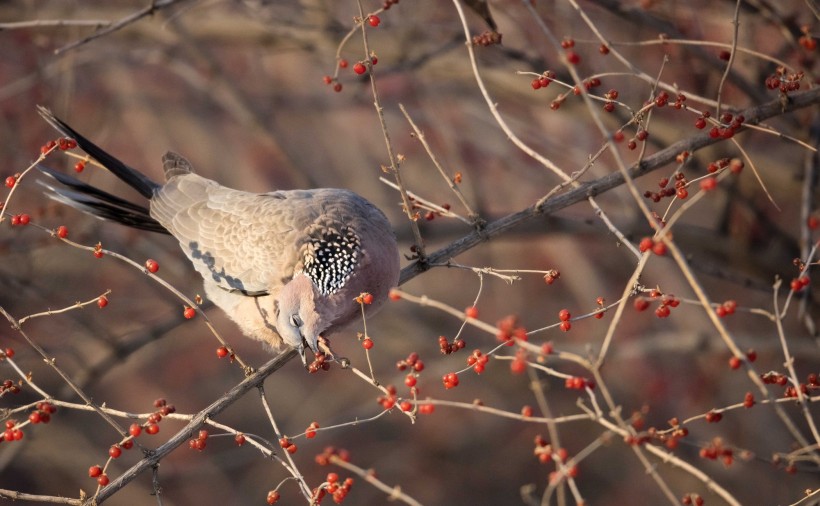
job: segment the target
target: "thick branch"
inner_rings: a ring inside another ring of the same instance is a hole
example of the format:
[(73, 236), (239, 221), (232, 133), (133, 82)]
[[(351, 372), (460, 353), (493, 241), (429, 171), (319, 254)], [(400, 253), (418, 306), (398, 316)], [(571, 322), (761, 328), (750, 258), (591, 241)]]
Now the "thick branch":
[(290, 349), (273, 358), (255, 372), (195, 416), (184, 428), (180, 430), (169, 440), (133, 466), (103, 489), (94, 497), (84, 504), (99, 504), (106, 500), (138, 476), (142, 472), (158, 464), (164, 457), (191, 438), (196, 430), (203, 424), (206, 419), (216, 416), (240, 398), (250, 390), (261, 385), (266, 378), (298, 354), (295, 349)]
[[(446, 261), (470, 249), (480, 243), (502, 234), (523, 223), (537, 217), (554, 213), (589, 197), (600, 194), (623, 184), (624, 179), (621, 173), (614, 172), (591, 182), (587, 182), (567, 192), (508, 215), (489, 224), (483, 230), (470, 233), (441, 249), (428, 255), (425, 263), (413, 262), (402, 270), (400, 284), (405, 283), (435, 265)], [(629, 170), (630, 177), (637, 178), (673, 162), (678, 154), (684, 151), (694, 152), (699, 149), (719, 142), (724, 139), (710, 137), (706, 131), (675, 143), (634, 165)], [(770, 118), (820, 103), (820, 88), (815, 88), (805, 92), (788, 96), (789, 100), (785, 103), (778, 98), (767, 103), (749, 108), (741, 112), (745, 117), (747, 124), (756, 124)]]

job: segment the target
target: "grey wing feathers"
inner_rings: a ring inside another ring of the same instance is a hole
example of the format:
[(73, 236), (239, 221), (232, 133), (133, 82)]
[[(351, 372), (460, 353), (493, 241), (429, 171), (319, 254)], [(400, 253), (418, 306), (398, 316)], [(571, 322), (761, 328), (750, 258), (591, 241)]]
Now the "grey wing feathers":
[[(212, 181), (192, 173), (186, 173), (171, 178), (165, 186), (155, 194), (151, 202), (151, 215), (164, 226), (179, 240), (183, 250), (203, 277), (216, 283), (224, 289), (241, 291), (253, 295), (264, 294), (276, 280), (291, 276), (296, 262), (294, 228), (287, 204), (275, 194), (256, 194), (225, 188)], [(308, 221), (312, 216), (304, 216)]]

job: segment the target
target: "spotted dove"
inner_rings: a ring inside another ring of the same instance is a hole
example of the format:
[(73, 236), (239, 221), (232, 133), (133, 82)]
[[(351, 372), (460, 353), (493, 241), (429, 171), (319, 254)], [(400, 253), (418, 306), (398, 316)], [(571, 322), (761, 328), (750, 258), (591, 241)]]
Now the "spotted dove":
[(64, 186), (52, 189), (52, 197), (96, 216), (146, 230), (170, 234), (178, 240), (183, 251), (203, 278), (206, 295), (238, 324), (244, 334), (278, 349), (285, 345), (297, 348), (305, 363), (305, 344), (315, 353), (320, 350), (320, 340), (361, 315), (361, 309), (354, 299), (365, 291), (373, 296), (372, 303), (365, 308), (370, 315), (387, 299), (388, 291), (399, 282), (399, 257), (395, 237), (386, 216), (369, 201), (351, 191), (340, 189), (295, 190), (252, 193), (231, 189), (196, 174), (187, 160), (170, 151), (162, 158), (167, 183), (159, 184), (113, 157), (57, 118), (47, 109), (39, 107), (40, 115), (63, 135), (75, 140), (78, 146), (112, 173), (150, 201), (149, 208), (140, 206), (61, 173), (42, 167), (43, 171)]

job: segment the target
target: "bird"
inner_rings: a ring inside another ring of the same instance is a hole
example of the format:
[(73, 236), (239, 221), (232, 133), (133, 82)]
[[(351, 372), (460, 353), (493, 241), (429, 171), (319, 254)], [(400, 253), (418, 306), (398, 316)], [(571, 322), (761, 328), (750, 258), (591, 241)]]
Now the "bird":
[(148, 200), (148, 208), (41, 165), (37, 167), (61, 186), (46, 185), (50, 197), (92, 215), (143, 230), (172, 235), (203, 279), (206, 297), (229, 316), (246, 336), (263, 342), (273, 351), (294, 347), (307, 366), (306, 347), (316, 356), (331, 352), (326, 338), (361, 315), (361, 294), (367, 294), (366, 314), (372, 314), (380, 309), (399, 280), (400, 260), (395, 234), (385, 214), (372, 203), (350, 190), (331, 188), (283, 190), (255, 193), (228, 188), (195, 173), (190, 161), (169, 150), (162, 159), (166, 183), (161, 184), (109, 154), (54, 115), (49, 109), (38, 105), (38, 113), (63, 136), (73, 140), (88, 155)]

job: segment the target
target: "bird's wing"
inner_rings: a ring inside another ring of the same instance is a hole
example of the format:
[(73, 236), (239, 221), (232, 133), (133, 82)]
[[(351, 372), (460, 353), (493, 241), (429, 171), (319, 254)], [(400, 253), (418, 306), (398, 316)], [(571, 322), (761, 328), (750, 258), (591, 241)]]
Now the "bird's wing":
[(161, 223), (177, 239), (198, 272), (208, 281), (213, 281), (224, 289), (241, 291), (250, 295), (263, 295), (274, 286), (292, 277), (294, 268), (299, 262), (298, 253), (301, 230), (315, 221), (321, 212), (321, 206), (316, 203), (312, 191), (278, 192), (256, 194), (230, 189), (192, 173), (186, 173), (169, 179), (166, 185), (156, 192), (151, 201), (151, 216)]

